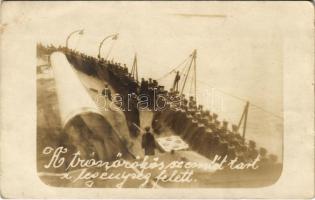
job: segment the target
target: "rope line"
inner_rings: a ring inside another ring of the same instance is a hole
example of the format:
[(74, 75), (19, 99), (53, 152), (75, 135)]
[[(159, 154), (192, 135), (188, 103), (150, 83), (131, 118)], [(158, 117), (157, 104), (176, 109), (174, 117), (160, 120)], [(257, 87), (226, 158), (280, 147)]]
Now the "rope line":
[[(230, 93), (224, 91), (220, 89), (216, 89), (216, 88), (209, 84), (199, 80), (196, 80), (199, 82), (212, 88), (215, 88), (215, 90), (216, 90), (223, 94), (227, 95), (236, 99), (243, 102), (246, 102), (249, 101), (243, 98)], [(262, 107), (252, 103), (250, 103), (250, 106), (263, 111), (277, 118), (282, 119), (283, 119), (283, 117), (276, 114), (272, 112), (267, 110)]]
[[(191, 59), (192, 54), (189, 54), (191, 55), (184, 60), (178, 65), (169, 72), (164, 75), (158, 79), (156, 80), (160, 80), (168, 76), (181, 66), (186, 62), (186, 63), (182, 70), (180, 71), (180, 75), (186, 77), (184, 76), (188, 76), (187, 72), (188, 72), (187, 66), (188, 62), (187, 62), (190, 57)], [(196, 81), (215, 89), (219, 92), (226, 95), (234, 98), (238, 100), (246, 103), (248, 100), (238, 96), (224, 91), (220, 89), (217, 89), (211, 85), (202, 81), (198, 80), (196, 80)], [(277, 118), (282, 119), (284, 118), (272, 112), (267, 110), (262, 107), (255, 104), (251, 103), (251, 108), (255, 108), (263, 111)], [(191, 83), (190, 88), (190, 93), (192, 89), (192, 83)], [(191, 82), (192, 82), (193, 81), (193, 77), (191, 77)], [(185, 74), (185, 70), (187, 71)], [(183, 80), (183, 78), (180, 79)]]
[[(187, 61), (191, 56), (190, 54), (190, 56), (183, 60), (183, 61), (170, 71), (165, 74), (156, 80), (158, 80), (158, 81), (166, 77), (172, 73), (182, 65), (186, 62), (187, 62)], [(185, 65), (184, 69), (186, 67)]]

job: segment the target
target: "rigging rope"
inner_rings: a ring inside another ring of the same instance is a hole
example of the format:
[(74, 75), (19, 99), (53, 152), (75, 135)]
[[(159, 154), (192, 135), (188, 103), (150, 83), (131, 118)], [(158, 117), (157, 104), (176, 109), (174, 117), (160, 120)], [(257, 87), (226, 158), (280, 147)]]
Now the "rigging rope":
[(191, 55), (185, 59), (179, 64), (170, 71), (165, 74), (156, 80), (158, 81), (166, 77), (172, 73), (178, 68), (186, 62), (192, 55)]
[[(255, 108), (263, 111), (277, 118), (282, 119), (283, 119), (283, 117), (276, 114), (272, 112), (267, 110), (262, 107), (252, 103), (250, 103), (250, 107), (252, 108), (255, 107)], [(238, 100), (244, 102), (246, 102), (249, 101), (243, 98), (230, 93), (224, 91), (219, 89), (215, 89), (221, 93), (234, 98)], [(202, 81), (198, 80), (197, 81), (212, 88), (216, 88), (211, 85)]]
[(194, 81), (194, 77), (192, 76), (191, 76), (190, 80), (191, 82), (190, 84), (189, 95), (193, 94), (192, 93), (192, 89)]
[[(158, 81), (168, 76), (185, 63), (185, 64), (184, 68), (180, 71), (180, 76), (184, 76), (188, 76), (187, 72), (188, 72), (187, 65), (189, 64), (188, 59), (192, 57), (192, 54), (189, 54), (191, 55), (184, 60), (178, 65), (169, 72), (164, 75), (158, 79), (157, 79)], [(262, 107), (255, 104), (251, 103), (251, 108), (255, 108), (263, 111), (277, 118), (282, 119), (284, 118), (272, 112), (267, 110)], [(248, 100), (245, 99), (236, 95), (229, 93), (219, 89), (215, 89), (221, 93), (234, 98), (238, 100), (243, 102), (247, 102)], [(196, 80), (196, 81), (208, 86), (212, 88), (216, 88), (215, 87), (197, 79)], [(193, 77), (192, 78), (190, 88), (190, 93), (192, 89)], [(184, 77), (183, 78), (181, 77), (181, 82), (183, 81)], [(183, 72), (187, 71), (186, 73)]]

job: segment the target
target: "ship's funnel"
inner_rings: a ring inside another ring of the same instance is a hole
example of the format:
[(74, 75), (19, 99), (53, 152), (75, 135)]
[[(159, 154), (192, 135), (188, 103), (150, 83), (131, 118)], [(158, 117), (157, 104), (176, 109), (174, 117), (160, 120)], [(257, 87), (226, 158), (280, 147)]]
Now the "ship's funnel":
[(115, 157), (118, 153), (122, 153), (124, 155), (126, 149), (123, 145), (121, 140), (108, 121), (104, 117), (98, 109), (96, 105), (80, 81), (76, 73), (63, 53), (59, 52), (55, 52), (50, 57), (54, 75), (58, 100), (60, 115), (63, 128), (69, 139), (70, 144), (80, 151), (81, 157), (86, 158), (93, 156), (93, 152), (95, 152), (99, 159), (105, 160), (109, 160)]

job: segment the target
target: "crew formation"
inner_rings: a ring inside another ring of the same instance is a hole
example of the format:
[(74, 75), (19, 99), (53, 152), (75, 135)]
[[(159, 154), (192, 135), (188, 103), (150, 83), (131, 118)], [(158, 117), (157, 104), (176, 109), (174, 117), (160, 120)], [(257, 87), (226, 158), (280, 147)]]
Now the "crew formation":
[[(267, 150), (262, 147), (258, 149), (255, 142), (251, 140), (247, 141), (238, 133), (238, 127), (235, 125), (231, 125), (231, 130), (227, 121), (220, 122), (217, 114), (203, 108), (203, 106), (198, 104), (192, 96), (187, 99), (184, 94), (180, 94), (176, 89), (178, 86), (178, 81), (174, 83), (173, 88), (168, 91), (164, 89), (164, 86), (160, 86), (157, 81), (152, 79), (146, 80), (143, 77), (140, 84), (129, 71), (126, 65), (122, 65), (111, 60), (98, 59), (75, 51), (64, 47), (44, 46), (39, 44), (38, 49), (49, 54), (54, 51), (63, 51), (67, 56), (70, 63), (79, 70), (89, 75), (97, 77), (105, 81), (118, 93), (124, 97), (123, 101), (131, 100), (131, 104), (126, 102), (123, 104), (130, 109), (123, 109), (125, 114), (131, 135), (137, 137), (139, 133), (137, 126), (140, 127), (140, 123), (138, 103), (138, 97), (144, 94), (150, 98), (149, 105), (153, 112), (152, 128), (156, 134), (162, 133), (165, 128), (171, 129), (185, 140), (189, 144), (190, 148), (209, 158), (213, 158), (215, 155), (228, 156), (228, 160), (237, 157), (240, 162), (253, 161), (259, 154), (261, 162), (268, 164), (273, 164), (277, 162), (277, 157), (272, 154), (267, 155)], [(163, 105), (163, 110), (158, 110), (152, 109), (155, 102)], [(107, 85), (104, 89), (104, 94), (110, 94), (110, 101), (113, 95)], [(164, 101), (155, 101), (162, 96)], [(181, 79), (177, 73), (177, 80)], [(146, 146), (146, 144), (141, 145)]]

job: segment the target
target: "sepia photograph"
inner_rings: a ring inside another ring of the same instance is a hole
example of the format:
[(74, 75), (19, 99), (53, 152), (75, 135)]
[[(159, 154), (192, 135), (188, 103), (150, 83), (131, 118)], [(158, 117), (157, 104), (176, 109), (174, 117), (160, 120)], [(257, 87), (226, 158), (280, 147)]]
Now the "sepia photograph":
[(0, 180), (0, 196), (6, 198), (176, 198), (243, 198), (314, 198), (314, 8), (311, 2), (231, 1), (35, 1), (4, 1), (1, 5), (0, 39), (1, 43), (0, 102)]
[[(194, 6), (192, 10), (184, 11), (180, 5), (149, 7), (141, 10), (133, 1), (127, 4), (111, 3), (110, 7), (87, 9), (86, 14), (68, 11), (61, 22), (66, 29), (53, 31), (60, 36), (56, 39), (37, 40), (37, 170), (41, 180), (50, 185), (61, 187), (125, 187), (130, 188), (149, 187), (177, 188), (188, 187), (204, 188), (215, 187), (262, 187), (275, 183), (279, 177), (282, 169), (283, 127), (282, 104), (282, 53), (283, 43), (280, 33), (274, 28), (272, 22), (263, 24), (267, 28), (263, 33), (254, 19), (250, 20), (238, 13), (217, 11), (205, 12), (203, 7)], [(73, 17), (82, 23), (71, 26), (67, 25)], [(89, 12), (97, 17), (90, 20), (86, 17)], [(239, 29), (240, 33), (235, 32), (235, 27)], [(127, 17), (120, 13), (129, 13)]]

